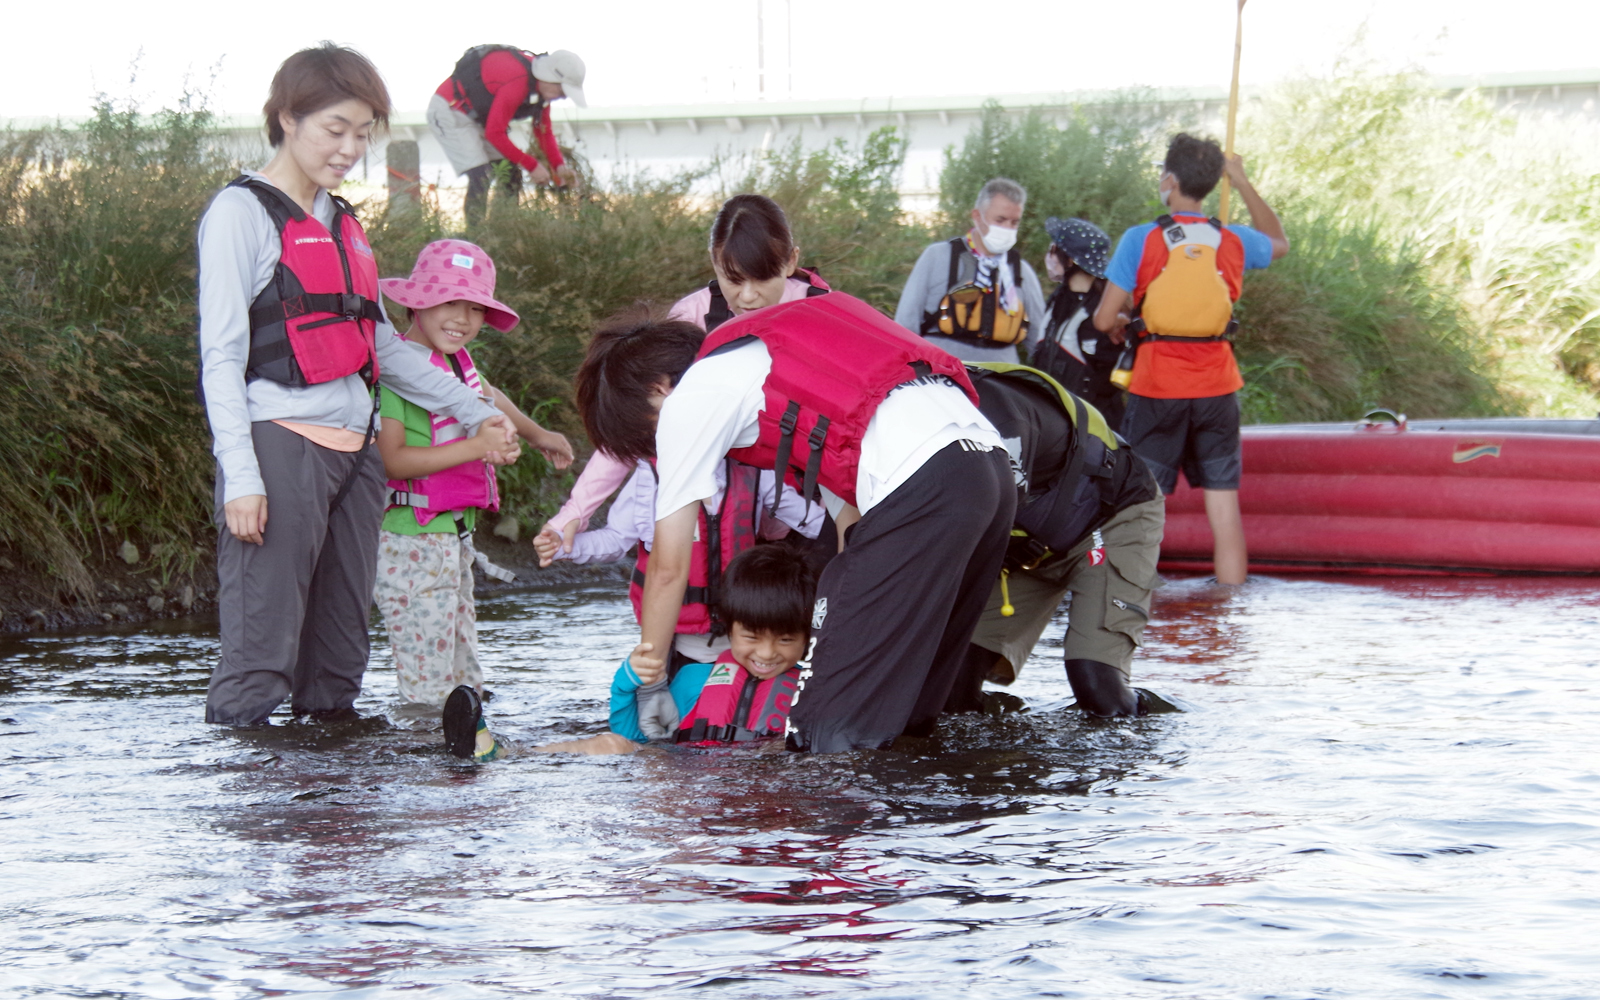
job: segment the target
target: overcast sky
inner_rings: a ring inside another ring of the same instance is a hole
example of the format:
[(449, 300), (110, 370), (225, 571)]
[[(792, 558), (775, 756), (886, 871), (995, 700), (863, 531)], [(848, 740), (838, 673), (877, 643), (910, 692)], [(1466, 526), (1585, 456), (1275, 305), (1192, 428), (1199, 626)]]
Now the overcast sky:
[[(0, 63), (0, 117), (82, 115), (97, 92), (138, 97), (147, 108), (173, 101), (186, 76), (210, 90), (215, 111), (258, 113), (272, 72), (288, 53), (326, 37), (355, 46), (371, 57), (387, 77), (397, 110), (420, 111), (464, 48), (482, 42), (507, 42), (537, 51), (568, 47), (586, 58), (591, 107), (758, 99), (757, 16), (763, 14), (767, 99), (817, 99), (880, 96), (982, 95), (1150, 85), (1226, 87), (1232, 62), (1233, 0), (1119, 0), (1098, 4), (1016, 0), (994, 5), (948, 0), (797, 0), (770, 0), (709, 0), (672, 4), (639, 0), (448, 4), (395, 1), (380, 5), (281, 0), (272, 4), (81, 0), (68, 4), (20, 3), (7, 14), (8, 57)], [(1463, 75), (1599, 67), (1600, 5), (1592, 0), (1358, 0), (1341, 4), (1302, 0), (1252, 0), (1245, 10), (1244, 82), (1265, 83), (1304, 73), (1325, 73), (1364, 28), (1366, 54), (1385, 67), (1415, 65), (1437, 74)]]

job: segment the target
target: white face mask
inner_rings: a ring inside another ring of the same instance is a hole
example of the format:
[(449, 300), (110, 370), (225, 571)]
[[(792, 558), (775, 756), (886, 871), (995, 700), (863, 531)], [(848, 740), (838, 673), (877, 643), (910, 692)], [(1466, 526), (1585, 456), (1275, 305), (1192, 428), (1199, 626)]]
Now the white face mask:
[(1159, 199), (1163, 207), (1170, 208), (1170, 203), (1172, 192), (1176, 186), (1175, 184), (1173, 188), (1167, 188), (1159, 192)]
[(1018, 233), (1017, 228), (1008, 228), (995, 225), (990, 225), (987, 231), (982, 234), (982, 241), (986, 249), (993, 255), (1002, 254), (1008, 251), (1015, 245)]

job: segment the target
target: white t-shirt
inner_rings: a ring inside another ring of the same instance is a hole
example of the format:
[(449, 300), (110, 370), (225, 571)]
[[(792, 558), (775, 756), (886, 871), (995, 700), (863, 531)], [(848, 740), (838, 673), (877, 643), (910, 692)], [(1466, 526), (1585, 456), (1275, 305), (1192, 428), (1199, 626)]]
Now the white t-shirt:
[[(771, 369), (771, 357), (765, 343), (755, 339), (692, 364), (663, 404), (657, 427), (658, 517), (714, 495), (718, 487), (716, 469), (730, 450), (753, 445), (759, 439), (759, 416), (765, 405), (763, 385)], [(897, 388), (880, 404), (863, 437), (856, 489), (857, 506), (864, 514), (913, 476), (932, 455), (960, 439), (991, 449), (1004, 447), (998, 434), (960, 389), (943, 378), (932, 377)], [(804, 454), (804, 442), (797, 442), (797, 452)]]

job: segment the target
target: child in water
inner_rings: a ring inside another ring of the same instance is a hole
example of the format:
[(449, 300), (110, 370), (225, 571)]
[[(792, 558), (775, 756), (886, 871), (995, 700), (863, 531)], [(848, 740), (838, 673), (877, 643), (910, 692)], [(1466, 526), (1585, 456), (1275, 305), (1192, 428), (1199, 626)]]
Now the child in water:
[[(402, 698), (411, 703), (444, 708), (446, 740), (450, 753), (482, 762), (498, 758), (505, 750), (482, 724), (481, 701), (483, 677), (476, 655), (473, 566), (477, 564), (493, 575), (501, 573), (473, 549), (472, 536), (480, 512), (499, 509), (497, 486), (490, 460), (507, 455), (503, 436), (481, 430), (470, 438), (457, 420), (431, 413), (385, 388), (381, 402), (378, 444), (389, 480), (389, 506), (383, 518), (374, 598), (387, 625)], [(481, 248), (461, 240), (439, 240), (422, 248), (410, 277), (382, 279), (382, 291), (406, 309), (412, 321), (404, 339), (435, 367), (451, 374), (510, 418), (518, 434), (562, 469), (572, 461), (572, 448), (563, 435), (541, 428), (481, 377), (468, 350), (485, 322), (499, 331), (511, 330), (520, 320), (516, 313), (494, 298), (495, 265)]]
[[(800, 672), (794, 668), (807, 652), (816, 581), (805, 554), (787, 543), (766, 543), (743, 552), (728, 565), (718, 605), (722, 619), (730, 623), (731, 647), (712, 663), (696, 663), (681, 667), (669, 684), (680, 721), (671, 741), (702, 746), (746, 742), (784, 735)], [(644, 642), (619, 666), (611, 686), (609, 734), (542, 746), (539, 751), (597, 754), (632, 753), (647, 740), (640, 719), (639, 689), (660, 679), (658, 670), (648, 675), (634, 669), (632, 660), (651, 651)]]

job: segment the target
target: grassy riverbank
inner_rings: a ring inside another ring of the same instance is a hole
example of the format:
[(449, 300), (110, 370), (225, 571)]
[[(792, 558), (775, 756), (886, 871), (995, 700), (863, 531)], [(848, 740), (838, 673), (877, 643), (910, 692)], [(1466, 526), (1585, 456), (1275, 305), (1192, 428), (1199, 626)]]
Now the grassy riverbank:
[[(1355, 77), (1287, 87), (1247, 117), (1240, 142), (1264, 195), (1280, 210), (1295, 247), (1292, 256), (1250, 280), (1240, 310), (1247, 413), (1255, 420), (1345, 419), (1380, 404), (1425, 417), (1490, 413), (1592, 414), (1600, 371), (1600, 281), (1596, 281), (1600, 175), (1587, 136), (1499, 116), (1477, 99), (1441, 100), (1410, 78)], [(209, 566), (211, 466), (203, 415), (195, 401), (193, 230), (209, 198), (239, 167), (214, 145), (206, 112), (189, 106), (147, 117), (103, 104), (84, 127), (0, 135), (0, 506), (0, 570), (34, 588), (27, 600), (106, 601), (96, 568), (130, 555), (142, 586), (172, 594)], [(969, 200), (984, 177), (1008, 173), (1031, 188), (1022, 249), (1039, 261), (1045, 215), (1083, 215), (1115, 233), (1156, 213), (1153, 160), (1177, 123), (1135, 102), (1084, 109), (1065, 123), (991, 115), (945, 163), (941, 219), (931, 224), (901, 214), (895, 189), (905, 145), (887, 129), (859, 148), (791, 149), (674, 178), (638, 178), (575, 196), (529, 195), (522, 205), (497, 204), (476, 238), (496, 257), (503, 296), (525, 319), (510, 335), (485, 330), (479, 355), (493, 379), (544, 420), (582, 438), (569, 405), (570, 379), (595, 320), (639, 298), (667, 303), (710, 277), (704, 249), (709, 210), (704, 190), (769, 192), (790, 212), (805, 259), (835, 286), (890, 310), (922, 245), (964, 229)], [(405, 272), (417, 248), (455, 225), (435, 204), (401, 216), (377, 202), (362, 205), (384, 274)], [(506, 513), (526, 532), (537, 527), (571, 482), (531, 456), (505, 474)]]

